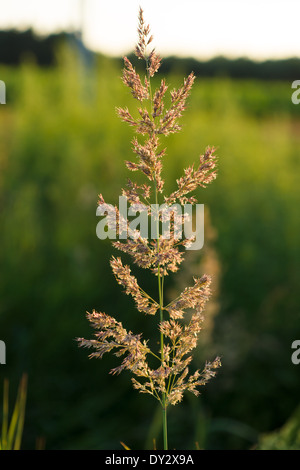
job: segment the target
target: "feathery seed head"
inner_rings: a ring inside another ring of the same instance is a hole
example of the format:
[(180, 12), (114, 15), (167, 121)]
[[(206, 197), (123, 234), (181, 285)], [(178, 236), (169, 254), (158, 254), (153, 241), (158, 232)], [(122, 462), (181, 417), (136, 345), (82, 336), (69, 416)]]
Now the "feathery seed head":
[[(118, 208), (106, 203), (101, 193), (98, 201), (107, 215), (108, 228), (114, 227), (117, 235), (125, 232), (129, 235), (125, 240), (112, 242), (115, 248), (129, 255), (138, 267), (150, 270), (158, 279), (158, 300), (155, 300), (142, 289), (128, 265), (123, 265), (120, 257), (112, 257), (110, 263), (114, 275), (117, 281), (132, 298), (138, 311), (148, 315), (159, 316), (158, 328), (161, 335), (159, 356), (150, 349), (141, 334), (134, 334), (123, 327), (122, 323), (104, 313), (94, 311), (86, 315), (95, 331), (93, 340), (78, 338), (79, 345), (94, 349), (89, 357), (101, 358), (107, 352), (113, 351), (116, 356), (125, 356), (120, 366), (111, 370), (111, 374), (118, 374), (124, 370), (130, 370), (134, 376), (132, 380), (133, 387), (143, 393), (147, 393), (159, 400), (164, 409), (181, 401), (186, 390), (198, 395), (198, 387), (206, 384), (221, 364), (219, 357), (212, 362), (207, 362), (202, 372), (197, 371), (190, 375), (189, 369), (192, 358), (191, 351), (196, 348), (203, 321), (202, 313), (211, 293), (211, 278), (206, 275), (194, 279), (194, 284), (184, 289), (177, 298), (165, 306), (163, 299), (163, 279), (167, 274), (177, 272), (183, 260), (183, 252), (180, 248), (189, 244), (193, 238), (180, 240), (175, 230), (176, 221), (184, 219), (185, 215), (173, 213), (170, 222), (170, 236), (166, 238), (160, 232), (160, 225), (163, 221), (163, 214), (155, 215), (158, 235), (154, 241), (143, 238), (140, 231), (131, 229), (128, 220), (124, 219)], [(143, 81), (127, 57), (124, 57), (123, 82), (131, 91), (133, 97), (139, 101), (136, 119), (127, 108), (116, 108), (119, 118), (133, 127), (136, 133), (142, 135), (142, 142), (135, 136), (132, 141), (132, 148), (136, 161), (125, 161), (128, 170), (141, 172), (148, 184), (138, 184), (128, 179), (127, 187), (121, 191), (133, 208), (143, 206), (148, 216), (153, 216), (153, 209), (149, 199), (155, 193), (156, 204), (164, 192), (163, 167), (162, 162), (165, 157), (166, 149), (160, 147), (160, 137), (178, 132), (181, 128), (178, 122), (186, 108), (186, 102), (195, 80), (194, 72), (190, 73), (179, 89), (170, 91), (171, 102), (168, 109), (164, 101), (168, 86), (163, 78), (159, 87), (152, 93), (150, 80), (159, 69), (161, 60), (154, 48), (147, 54), (147, 48), (153, 40), (149, 25), (145, 24), (142, 7), (140, 8), (138, 19), (138, 40), (135, 50), (136, 56), (146, 62), (146, 76)], [(170, 208), (175, 204), (196, 204), (196, 198), (190, 194), (200, 187), (204, 188), (216, 178), (216, 159), (214, 147), (207, 147), (204, 154), (200, 156), (198, 167), (190, 166), (184, 170), (184, 175), (176, 181), (177, 187), (169, 196), (163, 195), (165, 205)], [(149, 354), (155, 357), (159, 366), (155, 369), (150, 368), (147, 358)], [(192, 311), (189, 321), (186, 321), (187, 313)]]

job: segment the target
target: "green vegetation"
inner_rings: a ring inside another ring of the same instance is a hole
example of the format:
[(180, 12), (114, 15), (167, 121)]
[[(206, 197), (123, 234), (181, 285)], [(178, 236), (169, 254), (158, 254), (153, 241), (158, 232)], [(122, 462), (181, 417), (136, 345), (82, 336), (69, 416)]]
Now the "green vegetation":
[(264, 434), (260, 437), (256, 449), (259, 450), (300, 450), (300, 408), (298, 407), (293, 414), (282, 427), (282, 428), (274, 430), (273, 432)]
[[(7, 104), (0, 107), (0, 278), (0, 339), (6, 341), (7, 363), (0, 370), (14, 385), (25, 370), (28, 375), (29, 386), (22, 448), (34, 448), (36, 435), (44, 437), (46, 449), (121, 449), (120, 440), (131, 448), (151, 448), (154, 438), (159, 449), (161, 438), (161, 421), (155, 400), (145, 408), (144, 397), (132, 392), (128, 376), (114, 378), (106, 373), (118, 364), (113, 356), (101, 361), (87, 361), (85, 351), (78, 348), (74, 338), (91, 334), (83, 313), (97, 308), (126, 320), (129, 329), (157, 334), (145, 318), (132, 315), (133, 304), (118, 288), (109, 267), (110, 244), (96, 238), (96, 219), (97, 196), (101, 192), (107, 201), (116, 202), (128, 173), (123, 162), (133, 157), (129, 143), (134, 131), (119, 120), (115, 111), (116, 106), (133, 108), (129, 93), (120, 80), (121, 69), (112, 61), (102, 57), (86, 70), (69, 50), (62, 49), (58, 54), (59, 67), (45, 70), (29, 62), (18, 68), (0, 67), (0, 77), (7, 86)], [(291, 82), (232, 81), (225, 78), (197, 79), (182, 120), (183, 132), (168, 138), (168, 167), (172, 170), (164, 176), (169, 187), (185, 166), (194, 161), (208, 144), (219, 148), (219, 175), (212, 188), (208, 187), (197, 199), (210, 209), (211, 225), (216, 234), (213, 244), (221, 268), (212, 329), (197, 355), (195, 367), (202, 368), (204, 358), (221, 355), (222, 367), (212, 386), (208, 385), (200, 399), (186, 398), (181, 408), (169, 413), (169, 436), (177, 449), (191, 448), (226, 449), (253, 448), (260, 441), (258, 436), (282, 428), (299, 404), (299, 368), (291, 362), (291, 343), (300, 337), (299, 307), (300, 303), (299, 278), (300, 247), (299, 240), (300, 108), (291, 103)], [(171, 88), (181, 84), (182, 78), (174, 72), (166, 78)], [(193, 261), (198, 267), (203, 255), (199, 252)], [(166, 284), (166, 291), (177, 278), (175, 274)], [(146, 442), (140, 439), (150, 429)], [(298, 429), (300, 425), (298, 412), (295, 417)]]
[(0, 450), (20, 450), (21, 446), (24, 423), (27, 392), (27, 377), (24, 373), (19, 384), (18, 394), (15, 403), (14, 409), (10, 418), (9, 403), (9, 382), (6, 378), (4, 381), (3, 392), (2, 426), (0, 440)]

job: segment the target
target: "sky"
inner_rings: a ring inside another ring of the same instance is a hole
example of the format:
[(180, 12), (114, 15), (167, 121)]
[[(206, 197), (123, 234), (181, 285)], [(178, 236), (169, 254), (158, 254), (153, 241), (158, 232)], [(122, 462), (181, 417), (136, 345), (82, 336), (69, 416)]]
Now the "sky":
[(153, 44), (161, 55), (193, 56), (199, 59), (205, 59), (219, 55), (230, 57), (248, 57), (255, 60), (263, 60), (271, 58), (282, 58), (300, 55), (299, 23), (300, 19), (300, 0), (120, 0), (0, 0), (0, 29), (6, 29), (11, 27), (24, 29), (31, 27), (43, 35), (50, 33), (82, 27), (84, 41), (87, 47), (100, 52), (116, 56), (123, 55), (133, 50), (137, 37), (137, 18), (139, 6), (143, 8), (146, 23), (150, 24), (154, 39)]

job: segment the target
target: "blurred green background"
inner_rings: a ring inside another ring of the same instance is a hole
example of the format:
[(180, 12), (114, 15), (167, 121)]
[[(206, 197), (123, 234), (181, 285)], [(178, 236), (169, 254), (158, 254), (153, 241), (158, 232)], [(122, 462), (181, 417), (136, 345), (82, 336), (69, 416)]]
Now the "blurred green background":
[[(132, 389), (129, 373), (111, 377), (108, 372), (119, 361), (108, 354), (100, 361), (88, 359), (88, 351), (78, 348), (75, 338), (93, 335), (84, 314), (94, 308), (114, 316), (133, 332), (157, 335), (153, 321), (136, 312), (133, 304), (116, 283), (109, 266), (110, 256), (118, 254), (108, 241), (100, 241), (96, 236), (96, 211), (98, 194), (102, 192), (107, 202), (116, 203), (129, 175), (123, 161), (132, 158), (131, 145), (133, 130), (117, 118), (115, 106), (128, 106), (132, 111), (136, 104), (120, 80), (122, 62), (98, 55), (87, 65), (75, 47), (65, 44), (55, 49), (56, 66), (41, 67), (31, 55), (23, 58), (18, 65), (0, 65), (0, 77), (7, 85), (7, 104), (0, 106), (0, 339), (6, 342), (8, 364), (0, 366), (1, 387), (5, 376), (9, 379), (12, 399), (23, 372), (28, 373), (28, 394), (22, 448), (34, 449), (39, 438), (44, 441), (46, 449), (121, 449), (121, 440), (133, 449), (152, 449), (154, 439), (161, 446), (161, 415), (156, 401)], [(182, 121), (183, 131), (166, 139), (167, 153), (164, 162), (165, 185), (170, 192), (186, 166), (195, 161), (208, 145), (217, 146), (219, 177), (207, 189), (198, 191), (198, 202), (206, 204), (205, 247), (199, 253), (189, 252), (182, 272), (167, 280), (167, 290), (172, 295), (190, 283), (193, 275), (204, 272), (213, 275), (213, 297), (207, 309), (207, 321), (192, 367), (199, 368), (219, 354), (223, 366), (198, 399), (187, 393), (183, 402), (169, 410), (169, 448), (184, 449), (281, 449), (300, 448), (299, 388), (300, 367), (291, 362), (291, 343), (300, 337), (299, 305), (300, 161), (300, 107), (291, 102), (291, 81), (252, 78), (234, 79), (223, 72), (197, 78)], [(169, 63), (166, 78), (171, 89), (182, 83), (188, 64), (174, 58)], [(146, 273), (133, 269), (143, 284), (153, 288), (153, 282)]]

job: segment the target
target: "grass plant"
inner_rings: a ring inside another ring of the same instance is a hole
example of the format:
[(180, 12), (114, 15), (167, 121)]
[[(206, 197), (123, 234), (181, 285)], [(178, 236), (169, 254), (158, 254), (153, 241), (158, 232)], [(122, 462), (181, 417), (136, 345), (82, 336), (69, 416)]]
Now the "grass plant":
[[(124, 57), (123, 81), (138, 103), (136, 117), (126, 108), (116, 108), (120, 118), (133, 127), (140, 138), (133, 137), (132, 148), (136, 157), (135, 161), (126, 161), (126, 166), (130, 171), (142, 173), (147, 182), (140, 184), (129, 179), (126, 188), (121, 191), (135, 212), (143, 212), (155, 222), (154, 238), (149, 238), (132, 226), (117, 207), (106, 203), (103, 194), (99, 195), (99, 204), (106, 215), (105, 222), (119, 240), (113, 242), (113, 246), (131, 257), (134, 264), (140, 268), (150, 270), (157, 279), (157, 296), (156, 301), (140, 286), (129, 265), (124, 265), (120, 257), (111, 257), (111, 267), (117, 281), (124, 289), (126, 294), (131, 295), (138, 311), (157, 318), (159, 334), (159, 351), (149, 348), (149, 341), (142, 339), (142, 334), (134, 334), (124, 328), (122, 323), (106, 313), (94, 311), (86, 316), (96, 331), (94, 340), (78, 338), (79, 345), (94, 349), (90, 357), (101, 358), (107, 352), (114, 350), (117, 357), (125, 355), (121, 365), (111, 370), (111, 374), (118, 374), (124, 370), (131, 370), (133, 387), (143, 393), (150, 394), (160, 402), (162, 413), (163, 449), (168, 450), (167, 412), (168, 406), (175, 405), (181, 401), (186, 390), (199, 395), (198, 388), (206, 384), (221, 364), (219, 357), (206, 363), (202, 371), (190, 372), (190, 364), (193, 358), (191, 351), (197, 346), (198, 336), (202, 328), (204, 307), (211, 294), (210, 288), (211, 278), (205, 274), (199, 278), (194, 277), (194, 284), (185, 288), (182, 293), (169, 303), (164, 302), (164, 279), (171, 273), (177, 272), (184, 258), (184, 250), (189, 248), (196, 237), (181, 238), (177, 231), (178, 225), (182, 226), (186, 219), (186, 214), (177, 209), (188, 205), (195, 206), (198, 200), (190, 194), (200, 187), (205, 187), (216, 178), (216, 157), (214, 148), (207, 147), (197, 166), (192, 165), (185, 169), (182, 177), (177, 179), (174, 191), (165, 196), (162, 162), (166, 159), (166, 148), (162, 148), (160, 139), (179, 132), (181, 128), (178, 122), (182, 114), (195, 79), (194, 73), (190, 73), (181, 87), (170, 92), (170, 103), (166, 105), (165, 98), (168, 88), (165, 79), (161, 79), (160, 85), (153, 92), (151, 81), (161, 64), (161, 59), (153, 48), (148, 52), (153, 39), (149, 25), (145, 24), (142, 8), (139, 12), (138, 41), (135, 51), (137, 58), (145, 62), (145, 75), (142, 79), (128, 58)], [(171, 214), (168, 237), (163, 229), (164, 212), (156, 209), (162, 205)], [(156, 359), (157, 367), (150, 365), (149, 357)]]

